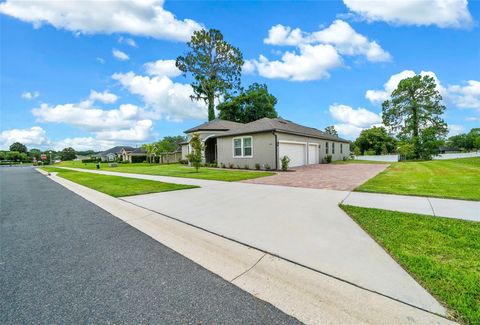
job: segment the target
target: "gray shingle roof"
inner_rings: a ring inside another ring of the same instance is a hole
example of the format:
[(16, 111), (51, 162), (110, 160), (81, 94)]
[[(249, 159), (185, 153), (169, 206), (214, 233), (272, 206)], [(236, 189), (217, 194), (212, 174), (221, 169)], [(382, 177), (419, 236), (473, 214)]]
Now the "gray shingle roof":
[(348, 140), (333, 135), (327, 134), (317, 129), (300, 125), (290, 121), (279, 118), (262, 118), (262, 119), (245, 124), (240, 124), (226, 132), (217, 135), (217, 137), (221, 137), (245, 134), (250, 133), (258, 133), (262, 132), (273, 131), (299, 135), (328, 140), (344, 142), (348, 142)]
[(199, 131), (227, 131), (239, 126), (242, 126), (244, 124), (231, 121), (219, 119), (218, 118), (211, 121), (204, 123), (200, 125), (184, 131), (185, 133), (189, 133)]
[(117, 146), (112, 148), (111, 148), (98, 154), (100, 156), (102, 156), (106, 155), (110, 153), (114, 153), (116, 154), (120, 153), (122, 149), (125, 149), (127, 151), (131, 151), (136, 149), (130, 146)]

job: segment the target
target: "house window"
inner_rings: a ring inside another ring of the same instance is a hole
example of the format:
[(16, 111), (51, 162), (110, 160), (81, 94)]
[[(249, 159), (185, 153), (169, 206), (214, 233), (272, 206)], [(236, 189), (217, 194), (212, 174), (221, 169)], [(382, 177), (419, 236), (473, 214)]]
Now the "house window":
[(235, 138), (233, 139), (233, 143), (234, 157), (241, 157), (245, 158), (248, 157), (248, 158), (253, 156), (253, 152), (252, 137), (244, 137), (240, 138)]
[(328, 156), (329, 152), (329, 144), (330, 143), (326, 142), (326, 148), (325, 146), (326, 150), (326, 153)]
[(241, 157), (242, 155), (242, 139), (240, 138), (238, 138), (233, 140), (234, 142), (234, 157)]
[(343, 144), (340, 144), (340, 153), (343, 154)]
[(335, 154), (335, 144), (336, 143), (332, 142), (332, 154)]

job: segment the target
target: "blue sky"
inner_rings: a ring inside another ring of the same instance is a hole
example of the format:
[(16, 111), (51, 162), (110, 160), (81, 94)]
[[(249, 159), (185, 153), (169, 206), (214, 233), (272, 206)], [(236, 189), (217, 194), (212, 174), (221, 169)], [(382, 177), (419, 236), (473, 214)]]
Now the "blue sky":
[(480, 1), (453, 0), (448, 2), (438, 0), (389, 2), (356, 0), (307, 2), (255, 2), (251, 1), (205, 2), (165, 2), (153, 0), (137, 2), (104, 2), (94, 5), (86, 1), (57, 4), (51, 1), (40, 0), (32, 4), (27, 2), (5, 1), (0, 4), (0, 110), (0, 147), (5, 148), (17, 139), (31, 147), (60, 149), (68, 145), (78, 149), (103, 149), (116, 144), (140, 144), (156, 140), (164, 136), (181, 134), (186, 129), (206, 120), (206, 110), (202, 103), (190, 102), (189, 80), (178, 74), (171, 61), (187, 50), (185, 42), (192, 31), (202, 27), (220, 29), (227, 41), (240, 48), (246, 62), (242, 79), (243, 87), (255, 82), (265, 83), (278, 100), (277, 110), (282, 117), (306, 125), (322, 129), (333, 124), (342, 136), (353, 140), (361, 130), (380, 123), (381, 103), (401, 79), (421, 72), (435, 77), (447, 107), (445, 118), (453, 135), (480, 126)]

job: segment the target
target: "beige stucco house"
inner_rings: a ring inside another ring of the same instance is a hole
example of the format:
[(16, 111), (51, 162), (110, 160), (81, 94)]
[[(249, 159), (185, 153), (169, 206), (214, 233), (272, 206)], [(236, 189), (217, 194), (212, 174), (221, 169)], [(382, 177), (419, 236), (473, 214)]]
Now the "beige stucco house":
[[(189, 140), (194, 133), (198, 133), (205, 145), (204, 159), (206, 163), (216, 162), (220, 164), (240, 166), (242, 168), (247, 167), (254, 169), (256, 164), (260, 164), (261, 168), (279, 169), (281, 165), (280, 159), (287, 155), (290, 159), (290, 167), (295, 167), (323, 163), (327, 155), (331, 155), (333, 160), (340, 160), (350, 155), (349, 141), (326, 133), (317, 129), (300, 125), (280, 118), (264, 118), (259, 120), (245, 124), (216, 119), (185, 131)], [(187, 141), (182, 146), (182, 157), (184, 160), (191, 149)]]

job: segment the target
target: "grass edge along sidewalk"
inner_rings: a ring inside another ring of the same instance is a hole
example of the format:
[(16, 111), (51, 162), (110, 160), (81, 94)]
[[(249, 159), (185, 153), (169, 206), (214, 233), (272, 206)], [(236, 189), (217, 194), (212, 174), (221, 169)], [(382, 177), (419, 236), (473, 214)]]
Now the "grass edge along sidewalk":
[(117, 197), (129, 196), (178, 190), (197, 188), (199, 186), (170, 183), (117, 176), (105, 175), (81, 172), (53, 167), (42, 167), (41, 169), (47, 172), (58, 172), (57, 176), (61, 177), (87, 187), (112, 196)]
[(447, 307), (451, 316), (456, 320), (464, 324), (480, 324), (480, 223), (476, 222), (376, 209), (355, 207), (346, 205), (339, 206), (428, 291)]
[[(101, 163), (101, 170), (129, 173), (163, 176), (211, 180), (233, 182), (275, 175), (274, 172), (250, 170), (238, 170), (226, 168), (210, 168), (204, 167), (200, 168), (198, 172), (195, 171), (195, 168), (179, 164), (160, 164), (132, 163), (124, 164), (120, 163), (115, 167), (109, 167), (107, 163)], [(94, 163), (86, 163), (71, 161), (67, 161), (59, 164), (60, 167), (68, 167), (86, 169), (94, 169), (96, 168)]]
[(354, 191), (392, 194), (424, 196), (442, 198), (459, 199), (480, 201), (480, 157), (466, 158), (446, 160), (421, 161), (417, 162), (398, 162), (392, 164), (380, 173), (355, 189)]

